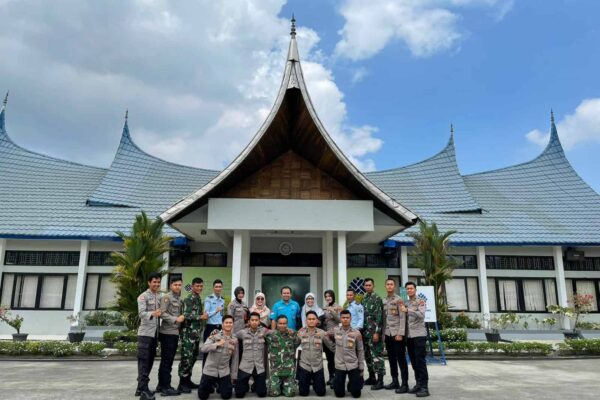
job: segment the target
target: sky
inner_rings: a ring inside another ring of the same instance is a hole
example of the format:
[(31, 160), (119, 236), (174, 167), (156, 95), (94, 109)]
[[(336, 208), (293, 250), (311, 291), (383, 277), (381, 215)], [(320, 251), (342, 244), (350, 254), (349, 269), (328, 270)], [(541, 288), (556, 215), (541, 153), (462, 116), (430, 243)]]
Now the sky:
[(34, 151), (82, 163), (109, 167), (119, 142), (127, 108), (132, 139), (146, 152), (170, 161), (203, 168), (222, 169), (245, 147), (269, 112), (281, 80), (289, 40), (290, 18), (293, 12), (298, 24), (298, 42), (307, 86), (318, 113), (329, 133), (357, 166), (364, 171), (395, 168), (421, 161), (439, 152), (448, 141), (451, 123), (454, 127), (458, 166), (463, 175), (530, 161), (542, 151), (548, 140), (550, 109), (554, 110), (558, 131), (569, 161), (586, 182), (600, 193), (600, 43), (600, 2), (593, 0), (254, 0), (193, 1), (113, 0), (90, 2), (75, 0), (0, 0), (0, 92), (10, 91), (6, 117), (7, 133), (17, 144)]

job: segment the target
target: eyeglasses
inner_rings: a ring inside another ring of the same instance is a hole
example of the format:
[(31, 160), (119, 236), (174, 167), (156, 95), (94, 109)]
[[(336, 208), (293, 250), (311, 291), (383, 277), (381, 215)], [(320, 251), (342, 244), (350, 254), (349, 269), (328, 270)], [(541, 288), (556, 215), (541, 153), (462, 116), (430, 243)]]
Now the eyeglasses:
[(256, 300), (264, 300), (264, 297), (257, 297)]

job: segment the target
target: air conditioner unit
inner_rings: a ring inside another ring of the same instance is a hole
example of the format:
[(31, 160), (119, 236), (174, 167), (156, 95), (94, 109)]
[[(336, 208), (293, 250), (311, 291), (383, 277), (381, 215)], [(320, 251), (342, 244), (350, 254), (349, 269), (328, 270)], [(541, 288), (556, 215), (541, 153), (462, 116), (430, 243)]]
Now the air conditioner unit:
[(585, 256), (584, 252), (583, 251), (579, 251), (572, 249), (567, 249), (565, 253), (565, 257), (567, 261), (583, 261)]

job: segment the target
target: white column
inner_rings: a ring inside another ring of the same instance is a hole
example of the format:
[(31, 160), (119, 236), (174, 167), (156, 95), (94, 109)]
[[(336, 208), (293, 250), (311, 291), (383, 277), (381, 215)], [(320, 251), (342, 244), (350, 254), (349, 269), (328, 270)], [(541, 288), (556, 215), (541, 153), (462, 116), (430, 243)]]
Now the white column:
[(346, 293), (347, 285), (347, 271), (346, 238), (346, 232), (340, 231), (342, 232), (338, 232), (337, 238), (338, 272), (338, 295), (341, 300)]
[(78, 273), (76, 285), (75, 297), (73, 311), (73, 315), (76, 316), (82, 310), (83, 306), (86, 275), (88, 260), (89, 246), (90, 242), (87, 240), (82, 240), (80, 246), (80, 255), (78, 269)]
[(232, 258), (232, 285), (231, 290), (232, 298), (234, 298), (233, 291), (238, 286), (242, 286), (248, 291), (249, 279), (249, 252), (250, 248), (249, 244), (250, 240), (248, 231), (236, 230), (234, 232)]
[[(554, 261), (557, 292), (559, 306), (564, 307), (568, 307), (568, 302), (566, 288), (566, 282), (565, 277), (563, 260), (562, 247), (560, 246), (553, 246), (553, 253)], [(564, 317), (561, 322), (562, 327), (565, 329), (570, 329), (570, 321), (568, 318)]]
[[(334, 289), (334, 282), (333, 278), (334, 266), (333, 241), (333, 232), (325, 232), (325, 233), (322, 239), (322, 248), (323, 282), (323, 290)], [(338, 298), (339, 296), (342, 294), (338, 294)]]
[(165, 263), (161, 271), (165, 271), (165, 275), (161, 281), (161, 290), (166, 292), (169, 288), (169, 278), (168, 273), (170, 261), (170, 253), (171, 252), (167, 251), (163, 254), (163, 258), (165, 261)]
[(486, 259), (485, 248), (484, 246), (479, 246), (476, 248), (477, 252), (477, 263), (479, 275), (479, 293), (480, 297), (481, 311), (483, 318), (484, 328), (489, 328), (490, 315), (489, 296), (488, 292), (487, 275)]
[[(2, 282), (2, 277), (4, 268), (5, 260), (5, 254), (7, 246), (7, 240), (5, 239), (0, 239), (0, 282)], [(10, 306), (10, 305), (11, 304), (7, 305)]]
[(401, 255), (400, 253), (401, 261), (401, 285), (404, 286), (408, 280), (408, 247), (403, 245), (402, 247), (401, 245)]

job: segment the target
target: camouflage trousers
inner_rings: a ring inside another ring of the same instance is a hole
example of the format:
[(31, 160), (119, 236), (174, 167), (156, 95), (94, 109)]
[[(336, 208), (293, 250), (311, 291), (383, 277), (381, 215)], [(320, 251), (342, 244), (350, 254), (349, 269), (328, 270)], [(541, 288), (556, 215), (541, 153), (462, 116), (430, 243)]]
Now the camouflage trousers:
[(286, 397), (296, 397), (298, 392), (297, 383), (294, 376), (284, 376), (270, 375), (268, 383), (268, 396), (272, 397), (276, 397), (282, 394)]
[(191, 376), (192, 371), (199, 354), (199, 350), (200, 332), (196, 332), (189, 330), (184, 330), (181, 335), (181, 349), (180, 351), (181, 357), (178, 369), (178, 375), (181, 377), (187, 377)]
[(364, 347), (365, 359), (367, 366), (368, 371), (370, 375), (376, 373), (381, 375), (385, 375), (385, 363), (383, 355), (383, 337), (381, 334), (379, 337), (379, 341), (375, 343), (373, 339), (372, 335), (364, 335)]

